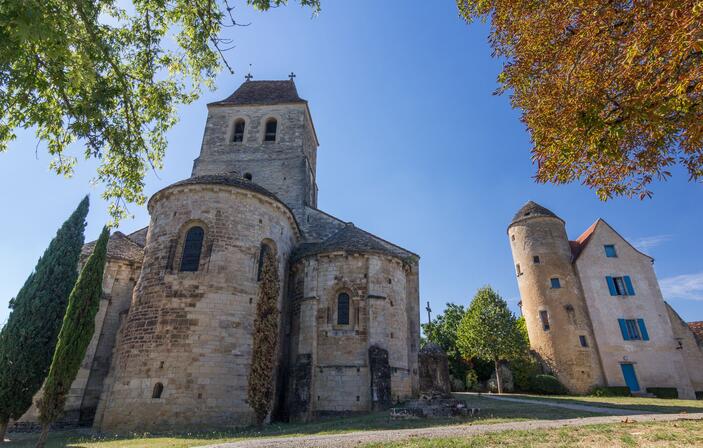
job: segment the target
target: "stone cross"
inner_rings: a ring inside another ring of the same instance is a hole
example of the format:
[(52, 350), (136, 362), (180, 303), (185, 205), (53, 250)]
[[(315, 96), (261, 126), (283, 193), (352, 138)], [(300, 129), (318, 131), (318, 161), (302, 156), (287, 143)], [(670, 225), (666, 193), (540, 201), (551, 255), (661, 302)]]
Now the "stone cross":
[(428, 323), (431, 323), (431, 310), (432, 312), (429, 301), (428, 300), (427, 304), (426, 308), (425, 308), (428, 314)]
[(292, 82), (296, 76), (294, 72), (292, 72), (288, 75), (290, 79)]

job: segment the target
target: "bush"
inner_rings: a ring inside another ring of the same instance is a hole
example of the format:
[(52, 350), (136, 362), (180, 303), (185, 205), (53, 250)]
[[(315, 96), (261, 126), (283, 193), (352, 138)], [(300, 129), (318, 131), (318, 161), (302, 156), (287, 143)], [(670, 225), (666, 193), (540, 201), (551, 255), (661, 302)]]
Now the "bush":
[(555, 376), (540, 374), (540, 375), (536, 375), (532, 378), (531, 383), (530, 391), (535, 393), (547, 395), (562, 395), (567, 393), (566, 389)]
[(478, 391), (480, 388), (480, 383), (478, 379), (477, 373), (471, 368), (467, 373), (465, 379), (467, 390), (472, 391)]
[(526, 356), (510, 361), (510, 368), (513, 374), (514, 388), (518, 391), (526, 392), (530, 390), (533, 378), (539, 374), (539, 368), (536, 362), (532, 356)]
[(679, 395), (677, 389), (672, 387), (653, 387), (649, 388), (646, 388), (647, 393), (654, 394), (657, 398), (666, 399), (678, 399)]
[(703, 400), (703, 391), (697, 391), (695, 393), (697, 401), (698, 400)]
[(627, 397), (632, 396), (628, 387), (623, 386), (621, 387), (597, 387), (592, 390), (591, 395), (598, 397)]

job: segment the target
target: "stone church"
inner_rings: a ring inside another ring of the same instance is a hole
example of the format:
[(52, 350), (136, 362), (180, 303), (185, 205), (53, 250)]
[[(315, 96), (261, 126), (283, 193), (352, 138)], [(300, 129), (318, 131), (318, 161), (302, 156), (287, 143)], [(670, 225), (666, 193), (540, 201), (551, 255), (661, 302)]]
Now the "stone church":
[(654, 259), (638, 250), (605, 221), (600, 218), (575, 240), (568, 240), (564, 221), (547, 208), (530, 201), (516, 213), (508, 229), (521, 299), (521, 309), (526, 321), (531, 348), (540, 358), (544, 367), (556, 375), (572, 393), (587, 394), (595, 387), (627, 387), (633, 395), (655, 395), (664, 393), (686, 399), (703, 398), (703, 322), (687, 324), (664, 299), (653, 267)]
[[(189, 178), (161, 189), (149, 199), (150, 226), (131, 234), (113, 233), (109, 243), (103, 298), (96, 320), (96, 331), (69, 397), (66, 419), (107, 431), (181, 430), (240, 426), (252, 423), (254, 414), (247, 402), (247, 388), (252, 358), (252, 337), (262, 256), (267, 250), (275, 254), (281, 279), (279, 336), (272, 419), (305, 421), (322, 415), (370, 411), (417, 395), (419, 334), (418, 255), (317, 209), (316, 169), (318, 141), (308, 103), (300, 97), (292, 81), (246, 81), (231, 96), (209, 105), (201, 150)], [(83, 252), (88, 254), (94, 243), (88, 243)], [(22, 420), (32, 421), (32, 409)]]

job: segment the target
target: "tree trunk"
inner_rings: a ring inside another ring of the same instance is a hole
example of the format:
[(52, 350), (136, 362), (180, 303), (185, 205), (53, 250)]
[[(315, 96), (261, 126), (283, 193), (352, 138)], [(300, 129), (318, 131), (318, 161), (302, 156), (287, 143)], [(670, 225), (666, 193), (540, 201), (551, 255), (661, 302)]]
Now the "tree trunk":
[(499, 359), (498, 361), (496, 358), (495, 363), (496, 382), (497, 384), (498, 394), (502, 394), (503, 393), (502, 386), (502, 381), (500, 373)]
[(4, 443), (5, 441), (5, 437), (9, 421), (0, 421), (0, 443)]
[(36, 448), (44, 448), (45, 444), (47, 440), (50, 427), (50, 425), (48, 424), (44, 424), (43, 423), (41, 432), (38, 440), (37, 441)]

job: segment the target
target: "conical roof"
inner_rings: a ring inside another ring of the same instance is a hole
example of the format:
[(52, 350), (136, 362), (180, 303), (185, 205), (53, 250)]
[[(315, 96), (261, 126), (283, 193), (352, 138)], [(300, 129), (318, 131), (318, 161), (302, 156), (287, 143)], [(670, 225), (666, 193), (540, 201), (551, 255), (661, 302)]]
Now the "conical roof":
[(550, 210), (543, 206), (533, 201), (529, 201), (524, 205), (522, 206), (514, 216), (511, 222), (511, 226), (516, 223), (524, 220), (536, 217), (551, 217), (556, 218), (562, 220), (557, 215)]

